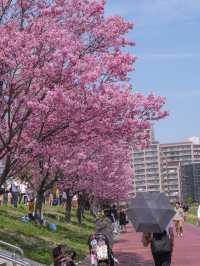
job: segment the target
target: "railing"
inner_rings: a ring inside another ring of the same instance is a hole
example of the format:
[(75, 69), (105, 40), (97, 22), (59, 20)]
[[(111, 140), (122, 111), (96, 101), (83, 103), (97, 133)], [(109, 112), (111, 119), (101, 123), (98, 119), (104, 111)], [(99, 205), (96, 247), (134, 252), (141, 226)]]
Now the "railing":
[(7, 262), (12, 262), (13, 264), (13, 266), (19, 265), (20, 266), (31, 266), (31, 264), (22, 260), (23, 259), (19, 259), (12, 257), (12, 254), (11, 256), (3, 253), (3, 252), (0, 251), (0, 258), (6, 261)]
[(20, 255), (21, 256), (23, 257), (24, 255), (24, 253), (22, 249), (16, 246), (3, 241), (0, 241), (0, 246), (5, 246), (10, 248), (14, 251), (13, 254), (15, 257), (16, 255), (16, 250)]
[[(16, 246), (3, 241), (0, 241), (0, 246), (4, 246), (11, 249), (14, 252), (10, 253), (9, 253), (5, 251), (0, 251), (0, 258), (8, 262), (8, 261), (13, 263), (13, 266), (17, 265), (24, 266), (31, 266), (31, 264), (23, 260), (24, 254), (23, 250), (20, 248)], [(17, 258), (17, 254), (15, 253), (19, 253), (20, 257), (21, 258)]]

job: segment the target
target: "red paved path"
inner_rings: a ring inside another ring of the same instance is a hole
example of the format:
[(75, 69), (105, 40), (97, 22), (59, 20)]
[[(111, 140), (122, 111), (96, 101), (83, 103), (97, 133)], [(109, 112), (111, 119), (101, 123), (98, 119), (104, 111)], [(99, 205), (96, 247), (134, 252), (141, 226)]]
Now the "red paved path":
[[(151, 255), (149, 248), (144, 248), (141, 243), (141, 233), (135, 233), (130, 225), (127, 233), (122, 233), (119, 242), (115, 245), (114, 250), (116, 256), (119, 260), (121, 266), (154, 266)], [(197, 228), (191, 225), (185, 224), (184, 229), (184, 235), (182, 239), (176, 238), (175, 243), (175, 249), (173, 255), (173, 261), (172, 266), (200, 266), (200, 229)]]

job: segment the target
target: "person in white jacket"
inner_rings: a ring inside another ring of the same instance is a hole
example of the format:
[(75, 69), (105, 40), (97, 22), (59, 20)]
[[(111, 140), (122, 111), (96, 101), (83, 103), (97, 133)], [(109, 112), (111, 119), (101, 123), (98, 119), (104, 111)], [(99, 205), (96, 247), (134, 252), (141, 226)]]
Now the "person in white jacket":
[(198, 224), (200, 227), (200, 203), (197, 211)]

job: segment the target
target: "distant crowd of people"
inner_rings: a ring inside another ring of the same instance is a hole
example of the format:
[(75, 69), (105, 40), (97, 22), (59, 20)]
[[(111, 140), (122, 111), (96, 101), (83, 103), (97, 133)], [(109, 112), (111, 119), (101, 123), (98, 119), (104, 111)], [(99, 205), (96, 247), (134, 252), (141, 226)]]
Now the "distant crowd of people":
[(27, 203), (33, 196), (33, 192), (29, 184), (25, 182), (20, 182), (16, 180), (5, 185), (0, 188), (0, 206), (7, 206), (8, 204), (12, 204), (16, 209), (20, 203), (27, 204)]
[[(1, 187), (0, 188), (0, 206), (14, 205), (13, 206), (13, 207), (17, 208), (19, 204), (23, 204), (27, 206), (28, 206), (29, 213), (32, 213), (34, 209), (35, 200), (36, 198), (36, 194), (29, 183), (25, 182), (21, 182), (17, 180), (14, 180), (9, 183)], [(67, 199), (67, 197), (66, 192), (60, 190), (58, 186), (55, 185), (52, 189), (46, 192), (44, 196), (44, 205), (51, 207), (51, 206), (55, 206), (60, 205), (65, 206)], [(73, 207), (77, 206), (76, 202), (77, 202), (76, 196), (75, 196), (72, 203)]]

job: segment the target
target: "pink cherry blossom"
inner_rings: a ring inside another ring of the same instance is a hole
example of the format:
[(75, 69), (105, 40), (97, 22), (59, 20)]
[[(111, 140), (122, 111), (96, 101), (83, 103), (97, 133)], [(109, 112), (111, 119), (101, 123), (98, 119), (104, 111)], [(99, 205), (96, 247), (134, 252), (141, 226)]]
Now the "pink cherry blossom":
[(105, 2), (98, 0), (56, 0), (52, 1), (38, 0), (20, 0), (12, 1), (0, 0), (0, 159), (4, 164), (3, 172), (0, 177), (0, 184), (4, 183), (8, 177), (27, 173), (34, 188), (42, 193), (51, 187), (56, 182), (62, 182), (63, 186), (75, 186), (77, 191), (86, 191), (94, 195), (98, 200), (108, 198), (112, 200), (126, 198), (132, 187), (131, 154), (132, 150), (148, 145), (149, 138), (147, 131), (152, 121), (158, 120), (168, 115), (162, 109), (166, 99), (151, 94), (147, 96), (134, 92), (129, 82), (128, 73), (134, 70), (133, 65), (137, 57), (124, 51), (124, 47), (135, 44), (127, 38), (127, 34), (134, 26), (119, 16), (105, 17), (104, 12)]

